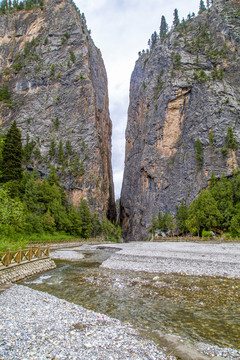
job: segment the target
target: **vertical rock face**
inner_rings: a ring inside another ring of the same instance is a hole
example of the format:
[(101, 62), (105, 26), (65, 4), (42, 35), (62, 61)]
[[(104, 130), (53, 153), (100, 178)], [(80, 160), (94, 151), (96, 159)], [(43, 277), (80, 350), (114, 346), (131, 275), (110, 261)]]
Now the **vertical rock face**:
[[(239, 119), (240, 109), (239, 105), (240, 97), (240, 73), (239, 54), (240, 34), (239, 21), (240, 7), (238, 1), (214, 1), (214, 6), (209, 10), (177, 27), (164, 38), (157, 41), (150, 52), (142, 54), (137, 62), (131, 78), (130, 93), (130, 101), (126, 134), (126, 153), (124, 177), (121, 196), (121, 220), (126, 240), (142, 240), (148, 238), (152, 215), (158, 211), (176, 213), (176, 207), (184, 199), (190, 203), (203, 187), (207, 187), (212, 171), (218, 178), (223, 174), (230, 175), (240, 164), (239, 149), (230, 145), (226, 138), (228, 129), (232, 129), (239, 145), (240, 128)], [(203, 154), (197, 160), (197, 149), (195, 143), (199, 139)]]
[(95, 46), (88, 31), (84, 15), (79, 12), (70, 0), (45, 0), (43, 8), (36, 8), (29, 11), (19, 11), (5, 14), (0, 16), (0, 68), (1, 72), (0, 81), (2, 88), (7, 85), (11, 96), (9, 100), (0, 101), (0, 124), (3, 129), (7, 130), (15, 119), (22, 133), (23, 143), (25, 147), (25, 165), (29, 168), (35, 166), (44, 174), (48, 172), (51, 165), (55, 165), (59, 176), (75, 205), (77, 205), (81, 197), (86, 198), (92, 210), (104, 213), (112, 220), (115, 216), (114, 194), (111, 163), (111, 137), (112, 127), (109, 114), (108, 103), (107, 77), (100, 51)]

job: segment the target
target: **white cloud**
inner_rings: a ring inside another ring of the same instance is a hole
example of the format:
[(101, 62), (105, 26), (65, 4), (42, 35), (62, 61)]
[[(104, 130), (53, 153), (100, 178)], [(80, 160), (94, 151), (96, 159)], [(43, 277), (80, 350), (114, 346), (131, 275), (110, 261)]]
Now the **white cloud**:
[(81, 12), (84, 12), (86, 17), (88, 26), (91, 30), (94, 43), (101, 49), (108, 76), (109, 89), (110, 111), (113, 124), (113, 135), (112, 139), (113, 147), (113, 167), (116, 197), (119, 197), (121, 188), (121, 177), (123, 173), (125, 144), (125, 132), (127, 117), (130, 77), (137, 59), (139, 50), (146, 49), (148, 40), (154, 31), (159, 32), (159, 28), (162, 14), (166, 17), (167, 21), (170, 27), (172, 25), (174, 8), (178, 9), (180, 19), (187, 16), (189, 12), (197, 12), (199, 8), (199, 0), (182, 0), (180, 4), (178, 0), (170, 0), (168, 1), (160, 0), (90, 0), (86, 1), (80, 0), (75, 1)]

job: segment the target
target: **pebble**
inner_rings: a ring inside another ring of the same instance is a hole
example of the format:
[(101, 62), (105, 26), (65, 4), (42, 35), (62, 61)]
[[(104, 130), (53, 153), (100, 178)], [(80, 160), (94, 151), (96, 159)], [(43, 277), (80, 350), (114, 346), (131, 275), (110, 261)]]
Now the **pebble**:
[(62, 359), (67, 360), (91, 360), (96, 359), (103, 360), (117, 359), (122, 360), (126, 359), (163, 360), (176, 360), (175, 356), (168, 356), (151, 341), (142, 338), (137, 331), (131, 325), (123, 323), (116, 319), (87, 310), (80, 306), (57, 298), (49, 294), (34, 290), (21, 285), (14, 285), (0, 295), (0, 306), (1, 310), (0, 315), (1, 330), (0, 337), (0, 360), (40, 360), (53, 359), (58, 360)]

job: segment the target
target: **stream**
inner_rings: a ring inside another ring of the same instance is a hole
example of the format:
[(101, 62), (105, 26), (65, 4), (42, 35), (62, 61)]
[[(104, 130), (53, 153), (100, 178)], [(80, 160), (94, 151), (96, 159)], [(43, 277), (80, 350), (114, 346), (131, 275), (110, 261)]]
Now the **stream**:
[(240, 280), (214, 277), (204, 277), (169, 274), (159, 274), (140, 272), (134, 272), (104, 269), (99, 266), (113, 253), (114, 249), (97, 249), (97, 250), (83, 252), (85, 256), (82, 260), (72, 262), (60, 260), (56, 260), (56, 269), (27, 280), (23, 284), (34, 289), (46, 292), (94, 311), (102, 313), (145, 329), (158, 330), (185, 338), (223, 347), (230, 347), (240, 350)]

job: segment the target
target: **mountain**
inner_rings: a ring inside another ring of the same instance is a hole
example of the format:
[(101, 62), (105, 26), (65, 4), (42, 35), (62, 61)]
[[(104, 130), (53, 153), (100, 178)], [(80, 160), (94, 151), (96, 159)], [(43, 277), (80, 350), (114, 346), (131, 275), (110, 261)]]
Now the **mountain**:
[(208, 183), (212, 173), (218, 178), (223, 174), (230, 176), (240, 163), (239, 141), (240, 131), (239, 115), (240, 111), (240, 55), (239, 51), (240, 37), (239, 17), (240, 13), (240, 4), (237, 0), (227, 1), (214, 1), (210, 9), (203, 10), (197, 17), (189, 15), (187, 20), (183, 21), (169, 32), (160, 37), (153, 34), (149, 50), (141, 52), (131, 77), (130, 92), (130, 101), (126, 134), (126, 151), (124, 177), (121, 195), (121, 220), (125, 240), (143, 240), (148, 238), (153, 214), (167, 211), (174, 214), (183, 199), (189, 204)]
[(7, 132), (14, 120), (21, 131), (24, 149), (24, 164), (30, 171), (35, 165), (43, 177), (48, 173), (52, 165), (56, 167), (58, 175), (70, 198), (76, 206), (82, 197), (87, 199), (91, 210), (107, 215), (112, 221), (115, 217), (115, 210), (114, 193), (111, 162), (111, 140), (112, 126), (109, 114), (108, 101), (107, 78), (100, 50), (96, 48), (87, 27), (85, 17), (70, 0), (23, 1), (17, 8), (7, 9), (1, 6), (0, 27), (0, 124), (2, 132)]

